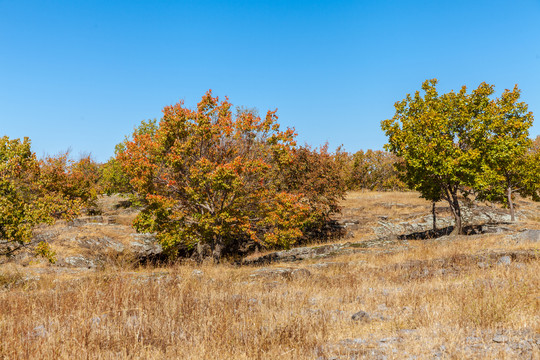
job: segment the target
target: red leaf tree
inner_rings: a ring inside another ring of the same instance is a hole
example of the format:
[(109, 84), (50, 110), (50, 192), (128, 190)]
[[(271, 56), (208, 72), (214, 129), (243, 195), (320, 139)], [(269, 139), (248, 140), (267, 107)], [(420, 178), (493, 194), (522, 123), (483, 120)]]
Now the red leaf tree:
[(226, 253), (234, 253), (247, 242), (255, 242), (265, 246), (288, 247), (303, 235), (301, 228), (306, 219), (309, 207), (301, 193), (289, 191), (278, 183), (278, 172), (292, 162), (296, 135), (292, 129), (280, 130), (275, 111), (268, 111), (265, 118), (258, 117), (255, 112), (238, 108), (234, 112), (228, 99), (221, 101), (209, 91), (205, 94), (195, 110), (184, 107), (183, 101), (163, 109), (163, 117), (157, 126), (147, 131), (136, 129), (131, 138), (126, 140), (118, 153), (117, 158), (139, 197), (145, 199), (147, 205), (134, 222), (137, 231), (157, 232), (158, 239), (171, 256), (178, 255), (180, 251), (208, 246), (216, 260)]

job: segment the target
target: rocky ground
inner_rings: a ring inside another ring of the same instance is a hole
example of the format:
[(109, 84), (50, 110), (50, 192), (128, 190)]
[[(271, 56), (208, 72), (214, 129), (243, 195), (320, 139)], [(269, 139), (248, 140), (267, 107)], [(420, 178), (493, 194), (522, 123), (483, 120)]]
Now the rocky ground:
[[(0, 339), (0, 358), (25, 358), (24, 353), (8, 350), (26, 347), (29, 354), (56, 349), (68, 359), (70, 339), (76, 345), (95, 336), (95, 347), (90, 358), (113, 358), (122, 352), (110, 353), (112, 339), (138, 350), (131, 358), (210, 358), (217, 351), (217, 358), (364, 359), (540, 359), (540, 205), (522, 199), (518, 200), (518, 222), (511, 223), (506, 210), (488, 204), (467, 208), (466, 213), (469, 235), (450, 236), (451, 216), (442, 203), (437, 205), (437, 233), (432, 232), (431, 204), (420, 199), (413, 193), (351, 193), (343, 203), (344, 211), (335, 223), (347, 236), (336, 242), (250, 255), (239, 264), (220, 265), (190, 263), (164, 268), (133, 268), (133, 261), (159, 255), (161, 249), (151, 234), (137, 234), (129, 225), (136, 212), (120, 197), (102, 198), (99, 205), (100, 214), (37, 230), (36, 240), (47, 239), (58, 256), (55, 265), (24, 251), (0, 264), (0, 305), (43, 302), (53, 304), (63, 291), (79, 300), (62, 310), (54, 310), (44, 318), (32, 309), (23, 319), (17, 319), (13, 311), (0, 312)], [(170, 306), (196, 313), (194, 317), (166, 315)], [(70, 320), (71, 316), (87, 318), (83, 330)], [(120, 302), (109, 297), (122, 289), (125, 299)], [(8, 333), (18, 333), (23, 340), (5, 340)], [(151, 295), (165, 290), (165, 301)], [(222, 316), (226, 318), (226, 328), (218, 327)], [(210, 345), (206, 336), (211, 336), (216, 344)], [(65, 342), (66, 330), (71, 338)], [(179, 298), (182, 304), (172, 306)], [(80, 306), (80, 300), (91, 305)], [(216, 305), (220, 312), (211, 311)]]

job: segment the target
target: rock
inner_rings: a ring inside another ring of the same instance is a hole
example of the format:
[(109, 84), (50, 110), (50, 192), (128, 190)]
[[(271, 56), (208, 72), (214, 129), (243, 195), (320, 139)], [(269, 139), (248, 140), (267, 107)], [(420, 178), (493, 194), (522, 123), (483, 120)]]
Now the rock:
[(200, 277), (204, 275), (203, 271), (196, 269), (192, 271), (191, 275), (196, 277)]
[(338, 252), (344, 248), (345, 244), (331, 244), (327, 245), (310, 247), (301, 247), (288, 250), (275, 252), (262, 256), (242, 260), (243, 264), (247, 265), (268, 264), (274, 262), (291, 262), (314, 258), (321, 258), (329, 256)]
[(302, 268), (297, 269), (289, 268), (261, 268), (252, 273), (250, 276), (251, 277), (278, 278), (281, 277), (292, 279), (298, 279), (307, 277), (311, 276), (311, 272), (309, 270)]
[(282, 284), (283, 283), (281, 283), (277, 281), (270, 281), (272, 282), (267, 282), (263, 284), (266, 289), (272, 289), (276, 288)]
[(94, 238), (95, 237), (88, 237), (82, 236), (84, 237), (76, 238), (76, 242), (82, 247), (94, 250), (100, 250), (108, 248), (120, 253), (124, 251), (124, 246), (122, 243), (115, 241), (111, 238), (106, 236)]
[(464, 340), (468, 343), (479, 343), (483, 340), (481, 338), (473, 336), (469, 336)]
[(97, 266), (95, 262), (81, 255), (74, 255), (76, 256), (65, 257), (63, 261), (67, 264), (73, 267), (86, 268), (94, 268)]
[(496, 343), (504, 343), (508, 341), (508, 340), (507, 336), (503, 335), (497, 335), (493, 337), (492, 341)]
[(126, 327), (132, 329), (140, 326), (141, 324), (141, 323), (138, 316), (136, 315), (130, 315), (126, 320)]
[(326, 268), (330, 265), (327, 263), (318, 263), (310, 265), (309, 264), (310, 267), (319, 269), (324, 268)]
[(399, 342), (400, 340), (400, 338), (396, 337), (389, 337), (387, 338), (383, 338), (378, 340), (379, 344), (385, 344)]
[(341, 340), (341, 342), (340, 343), (344, 345), (363, 345), (367, 344), (367, 341), (361, 338), (356, 338), (352, 339), (347, 339)]
[(44, 338), (48, 336), (48, 332), (43, 324), (38, 326), (36, 326), (33, 330), (31, 336), (34, 337)]
[(336, 222), (340, 225), (342, 225), (353, 224), (357, 225), (361, 222), (357, 219), (340, 219)]
[(518, 242), (540, 242), (540, 230), (538, 230), (526, 229), (516, 234), (511, 237), (514, 240)]
[(481, 229), (482, 233), (493, 234), (499, 234), (504, 233), (510, 231), (510, 229), (509, 228), (491, 224), (486, 224), (481, 227)]
[(294, 270), (291, 268), (262, 268), (257, 270), (250, 275), (250, 277), (262, 277), (267, 278), (286, 277), (290, 275), (290, 273)]
[(512, 260), (510, 256), (501, 256), (497, 262), (498, 265), (503, 265), (507, 266), (511, 264)]
[(102, 315), (94, 317), (90, 320), (91, 325), (93, 326), (97, 326), (101, 324), (101, 323), (105, 321), (108, 316), (107, 314), (102, 314)]
[(352, 320), (356, 321), (369, 322), (371, 319), (370, 315), (366, 312), (361, 310), (352, 315)]
[(130, 242), (130, 247), (133, 252), (136, 256), (141, 257), (151, 257), (160, 255), (163, 251), (162, 246), (158, 243), (155, 234), (148, 234), (142, 233), (144, 234), (133, 234), (132, 236), (136, 241)]
[[(433, 229), (433, 219), (431, 215), (429, 215), (411, 222), (403, 221), (396, 223), (387, 220), (387, 216), (378, 221), (378, 226), (373, 228), (376, 235), (380, 237), (401, 235), (425, 232)], [(445, 218), (441, 217), (437, 217), (437, 228), (440, 229), (446, 228), (453, 225), (453, 219), (449, 217)]]
[(309, 270), (302, 268), (298, 269), (294, 269), (290, 274), (290, 277), (294, 279), (297, 279), (309, 277), (311, 276), (311, 272)]

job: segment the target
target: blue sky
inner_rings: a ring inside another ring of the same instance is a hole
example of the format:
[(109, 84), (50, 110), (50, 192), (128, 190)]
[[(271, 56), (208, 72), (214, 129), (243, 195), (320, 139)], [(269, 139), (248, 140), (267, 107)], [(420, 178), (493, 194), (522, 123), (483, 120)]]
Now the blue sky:
[[(472, 90), (483, 81), (495, 85), (498, 94), (517, 83), (522, 91), (522, 98), (535, 114), (540, 114), (540, 1), (248, 1), (46, 1), (0, 0), (0, 136), (30, 137), (38, 157), (71, 148), (74, 156), (90, 151), (98, 161), (105, 161), (113, 154), (114, 146), (142, 120), (161, 117), (161, 109), (182, 99), (193, 107), (207, 89), (220, 96), (228, 95), (232, 104), (258, 108), (261, 114), (277, 107), (281, 125), (297, 128), (300, 142), (318, 146), (328, 141), (333, 149), (342, 143), (346, 150), (381, 149), (386, 139), (380, 128), (380, 121), (393, 116), (395, 102), (418, 89), (425, 78), (439, 78), (439, 91), (444, 92), (466, 85)], [(530, 132), (532, 137), (540, 134), (540, 120), (536, 120)]]

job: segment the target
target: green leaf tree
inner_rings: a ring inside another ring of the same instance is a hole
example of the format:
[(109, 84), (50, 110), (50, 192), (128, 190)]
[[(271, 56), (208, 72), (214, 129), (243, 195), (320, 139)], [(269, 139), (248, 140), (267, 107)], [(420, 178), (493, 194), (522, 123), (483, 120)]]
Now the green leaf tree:
[[(437, 79), (426, 80), (422, 85), (423, 97), (418, 91), (395, 104), (396, 112), (393, 118), (381, 122), (381, 126), (389, 139), (386, 149), (401, 157), (403, 161), (404, 179), (410, 187), (419, 191), (422, 197), (432, 201), (447, 200), (455, 220), (455, 233), (463, 233), (462, 210), (458, 199), (474, 194), (480, 194), (493, 183), (494, 177), (485, 175), (485, 170), (494, 166), (501, 158), (498, 151), (505, 146), (511, 149), (506, 156), (510, 158), (510, 154), (519, 152), (527, 144), (522, 139), (532, 120), (532, 115), (527, 113), (525, 104), (517, 102), (520, 93), (517, 87), (512, 91), (506, 91), (500, 99), (490, 99), (494, 92), (494, 86), (483, 83), (469, 94), (465, 85), (458, 91), (439, 95), (436, 88)], [(510, 134), (504, 133), (503, 127), (507, 129), (514, 127), (517, 140)], [(499, 126), (499, 138), (495, 135)]]
[[(31, 144), (28, 138), (12, 140), (5, 136), (0, 138), (0, 255), (11, 255), (16, 251), (30, 244), (35, 226), (43, 223), (50, 224), (60, 217), (68, 219), (76, 215), (80, 209), (80, 201), (69, 199), (61, 193), (47, 190), (42, 181), (40, 165), (31, 149)], [(37, 248), (38, 253), (52, 255), (51, 251), (44, 252), (49, 247), (45, 244), (41, 244)]]
[(520, 93), (516, 85), (513, 90), (505, 90), (500, 98), (496, 99), (493, 103), (491, 114), (483, 124), (484, 140), (481, 145), (483, 164), (477, 180), (479, 198), (504, 203), (509, 207), (512, 221), (516, 221), (513, 200), (513, 194), (517, 192), (523, 196), (534, 196), (540, 184), (540, 173), (533, 154), (529, 151), (532, 145), (532, 141), (528, 136), (528, 131), (533, 123), (533, 114), (528, 111), (528, 106), (523, 102), (519, 102)]

